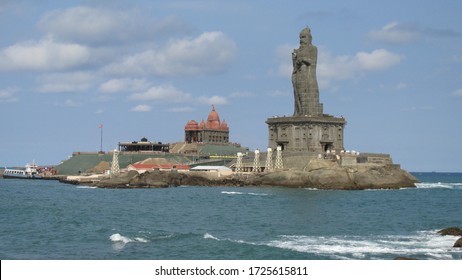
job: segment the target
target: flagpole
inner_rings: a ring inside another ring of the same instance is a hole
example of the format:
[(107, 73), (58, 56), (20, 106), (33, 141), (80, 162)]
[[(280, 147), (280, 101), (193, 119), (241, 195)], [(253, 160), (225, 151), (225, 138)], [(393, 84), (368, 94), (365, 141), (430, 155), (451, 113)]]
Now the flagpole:
[(100, 124), (101, 135), (100, 140), (100, 153), (104, 152), (103, 151), (102, 147), (103, 139), (103, 126), (104, 125)]

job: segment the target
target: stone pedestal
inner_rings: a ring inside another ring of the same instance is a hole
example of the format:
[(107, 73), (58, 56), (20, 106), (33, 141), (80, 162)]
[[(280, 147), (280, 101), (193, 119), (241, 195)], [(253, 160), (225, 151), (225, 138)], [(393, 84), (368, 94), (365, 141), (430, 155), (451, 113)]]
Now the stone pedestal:
[(266, 123), (268, 124), (269, 138), (268, 147), (273, 148), (281, 146), (284, 151), (295, 152), (308, 152), (323, 153), (327, 151), (335, 151), (338, 153), (344, 149), (343, 138), (343, 133), (346, 122), (344, 118), (340, 118), (326, 115), (314, 116), (275, 117), (267, 119)]

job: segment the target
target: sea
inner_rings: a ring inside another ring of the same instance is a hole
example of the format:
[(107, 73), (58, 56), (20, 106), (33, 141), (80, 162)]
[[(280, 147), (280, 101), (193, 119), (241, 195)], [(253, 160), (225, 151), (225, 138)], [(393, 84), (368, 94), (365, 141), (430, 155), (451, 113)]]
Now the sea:
[(414, 189), (349, 191), (306, 188), (262, 187), (208, 187), (186, 186), (156, 189), (103, 189), (65, 184), (51, 180), (30, 180), (0, 179), (0, 259), (5, 260), (194, 260), (370, 260), (386, 260), (401, 257), (431, 260), (462, 260), (462, 249), (452, 247), (458, 237), (437, 235), (436, 231), (449, 227), (462, 227), (462, 173), (413, 173), (420, 181)]

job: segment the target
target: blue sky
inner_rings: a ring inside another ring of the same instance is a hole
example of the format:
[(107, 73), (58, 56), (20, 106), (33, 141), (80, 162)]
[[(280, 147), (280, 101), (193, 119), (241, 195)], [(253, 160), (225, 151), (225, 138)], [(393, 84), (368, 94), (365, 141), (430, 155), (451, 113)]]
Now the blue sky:
[(395, 162), (410, 171), (462, 171), (462, 16), (462, 0), (427, 1), (207, 1), (25, 1), (1, 0), (0, 5), (0, 166), (23, 165), (34, 160), (40, 164), (57, 164), (76, 151), (98, 151), (100, 147), (100, 123), (104, 130), (103, 150), (114, 149), (119, 141), (134, 141), (145, 137), (152, 141), (175, 142), (184, 140), (183, 129), (188, 120), (206, 118), (213, 103), (230, 128), (230, 140), (251, 148), (265, 149), (267, 144), (267, 126), (264, 121), (270, 116), (293, 114), (293, 94), (290, 76), (292, 48), (298, 48), (298, 34), (306, 25), (312, 29), (313, 42), (318, 48), (318, 82), (325, 113), (346, 118), (345, 149), (363, 152), (391, 153)]

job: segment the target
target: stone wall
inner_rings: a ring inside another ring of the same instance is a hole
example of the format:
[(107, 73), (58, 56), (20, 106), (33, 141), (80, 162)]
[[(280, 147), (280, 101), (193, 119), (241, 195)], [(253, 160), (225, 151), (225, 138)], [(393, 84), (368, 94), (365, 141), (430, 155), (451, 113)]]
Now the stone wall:
[(354, 166), (358, 164), (357, 157), (358, 156), (354, 155), (342, 154), (340, 157), (340, 162), (341, 166)]
[(361, 153), (358, 157), (358, 163), (364, 163), (382, 165), (391, 165), (393, 164), (391, 156), (388, 154), (368, 153)]
[(361, 165), (393, 165), (392, 159), (390, 155), (388, 154), (382, 154), (366, 153), (356, 154), (342, 153), (340, 157), (340, 162), (341, 166), (352, 166), (360, 164)]

